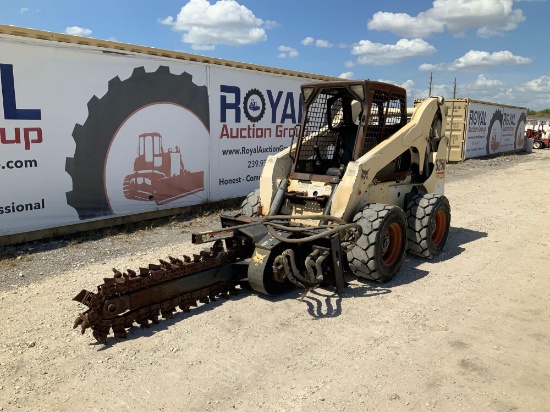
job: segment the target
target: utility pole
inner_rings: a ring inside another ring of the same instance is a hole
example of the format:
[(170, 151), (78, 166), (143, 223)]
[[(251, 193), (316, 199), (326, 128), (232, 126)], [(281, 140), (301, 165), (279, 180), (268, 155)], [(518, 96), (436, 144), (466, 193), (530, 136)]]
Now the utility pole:
[[(449, 127), (448, 145), (447, 160), (447, 164), (450, 160), (451, 146), (456, 143), (456, 139), (453, 135), (454, 117), (454, 105), (456, 97), (456, 78), (454, 78), (453, 97), (453, 99), (451, 105), (451, 115)], [(463, 147), (462, 150), (464, 150)]]
[(432, 93), (432, 82), (433, 78), (432, 76), (432, 72), (430, 73), (429, 84), (429, 96), (427, 97), (431, 97)]
[(457, 84), (456, 82), (456, 78), (454, 78), (454, 84), (453, 95), (453, 99), (456, 99), (456, 88)]

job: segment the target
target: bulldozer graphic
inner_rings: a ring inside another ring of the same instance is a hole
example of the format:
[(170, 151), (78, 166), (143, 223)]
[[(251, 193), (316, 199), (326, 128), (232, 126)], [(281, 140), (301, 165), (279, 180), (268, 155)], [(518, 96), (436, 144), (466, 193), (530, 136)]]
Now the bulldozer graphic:
[(249, 109), (252, 111), (259, 111), (261, 108), (254, 99), (251, 99), (249, 106)]
[(165, 152), (162, 143), (162, 136), (156, 132), (139, 134), (138, 155), (134, 162), (134, 173), (126, 176), (123, 185), (124, 196), (129, 200), (153, 201), (158, 205), (162, 205), (195, 193), (204, 190), (204, 171), (192, 172), (185, 170), (181, 151), (178, 146)]

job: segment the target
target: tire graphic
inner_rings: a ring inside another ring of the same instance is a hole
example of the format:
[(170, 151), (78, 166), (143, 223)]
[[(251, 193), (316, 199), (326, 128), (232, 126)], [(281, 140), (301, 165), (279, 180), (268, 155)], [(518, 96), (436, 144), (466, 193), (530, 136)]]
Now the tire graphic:
[[(494, 113), (492, 118), (489, 124), (487, 138), (486, 154), (493, 154), (498, 152), (500, 147), (500, 137), (497, 128), (500, 128), (500, 135), (502, 135), (503, 114), (501, 110), (497, 109)], [(497, 120), (500, 124), (496, 125)]]
[[(244, 111), (245, 115), (249, 121), (255, 123), (262, 119), (265, 113), (266, 108), (266, 104), (265, 99), (262, 93), (257, 89), (252, 89), (247, 92), (244, 98), (243, 103)], [(257, 100), (251, 99), (253, 96), (257, 96), (261, 103), (261, 107), (257, 105)], [(258, 114), (254, 116), (251, 112), (257, 111), (259, 110)]]
[[(523, 149), (524, 145), (524, 139), (525, 139), (524, 135), (526, 120), (526, 114), (522, 113), (519, 118), (517, 122), (517, 123), (514, 136), (515, 136), (514, 141), (514, 149)], [(522, 125), (523, 123), (523, 127), (521, 127)]]
[(105, 192), (104, 171), (107, 154), (113, 138), (124, 121), (141, 108), (156, 103), (172, 103), (185, 107), (196, 115), (202, 122), (207, 130), (210, 130), (208, 94), (207, 87), (194, 85), (191, 74), (185, 72), (179, 75), (171, 74), (168, 66), (160, 66), (155, 72), (146, 72), (144, 67), (136, 67), (129, 78), (123, 81), (117, 76), (109, 80), (107, 93), (101, 99), (94, 95), (88, 102), (88, 117), (84, 123), (75, 125), (72, 135), (76, 145), (74, 157), (66, 159), (65, 171), (72, 177), (73, 185), (72, 191), (66, 193), (67, 204), (77, 210), (80, 220), (112, 215)]

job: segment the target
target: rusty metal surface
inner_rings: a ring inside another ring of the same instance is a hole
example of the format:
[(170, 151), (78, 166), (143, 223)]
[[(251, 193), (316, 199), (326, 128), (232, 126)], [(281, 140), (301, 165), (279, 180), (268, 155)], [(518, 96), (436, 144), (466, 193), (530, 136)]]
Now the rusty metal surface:
[(150, 322), (158, 324), (159, 316), (169, 320), (178, 308), (185, 312), (201, 303), (208, 303), (219, 297), (226, 298), (237, 293), (237, 282), (231, 278), (231, 271), (224, 270), (227, 265), (245, 257), (247, 249), (235, 243), (230, 250), (225, 250), (219, 241), (211, 248), (191, 257), (185, 256), (181, 259), (169, 257), (169, 261), (160, 260), (158, 264), (150, 264), (148, 268), (140, 268), (139, 274), (129, 268), (125, 273), (113, 268), (114, 277), (104, 279), (104, 284), (97, 286), (97, 293), (82, 290), (73, 300), (77, 301), (88, 307), (87, 311), (79, 314), (75, 321), (73, 329), (80, 326), (82, 335), (89, 328), (97, 341), (105, 344), (112, 329), (115, 338), (127, 338), (126, 329), (137, 323), (142, 327), (150, 327)]

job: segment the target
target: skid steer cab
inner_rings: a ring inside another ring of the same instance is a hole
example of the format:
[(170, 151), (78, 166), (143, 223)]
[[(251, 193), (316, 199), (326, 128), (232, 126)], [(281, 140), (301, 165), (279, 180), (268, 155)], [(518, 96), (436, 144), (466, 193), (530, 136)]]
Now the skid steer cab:
[[(73, 299), (89, 307), (74, 322), (83, 332), (90, 327), (97, 341), (105, 343), (111, 330), (117, 338), (126, 338), (126, 329), (136, 323), (144, 327), (157, 322), (159, 316), (170, 319), (177, 307), (186, 312), (193, 306), (237, 293), (236, 286), (249, 286), (260, 293), (274, 295), (295, 287), (308, 289), (324, 285), (340, 290), (345, 287), (344, 273), (349, 270), (359, 277), (386, 283), (400, 270), (406, 251), (429, 259), (441, 253), (447, 241), (450, 222), (450, 205), (444, 194), (448, 140), (442, 132), (447, 117), (443, 98), (433, 97), (425, 100), (414, 112), (407, 124), (406, 90), (393, 85), (370, 81), (335, 81), (302, 85), (304, 114), (297, 141), (284, 151), (268, 158), (260, 178), (260, 187), (248, 195), (237, 212), (221, 215), (222, 230), (192, 234), (195, 244), (213, 242), (212, 247), (192, 256), (171, 257), (135, 271), (128, 269), (125, 273), (113, 268), (114, 276), (104, 280), (95, 293), (83, 290)], [(140, 152), (132, 180), (163, 171), (150, 160), (163, 155), (157, 133), (141, 136), (144, 145), (150, 139), (160, 149)], [(158, 185), (139, 186), (139, 193), (159, 197)], [(183, 170), (176, 150), (173, 154), (181, 175)], [(165, 153), (161, 165), (167, 164), (168, 157)]]
[(328, 283), (339, 289), (344, 286), (343, 271), (350, 270), (361, 278), (382, 282), (390, 281), (401, 267), (406, 251), (429, 259), (441, 253), (446, 243), (450, 222), (450, 206), (444, 192), (448, 140), (443, 134), (446, 112), (443, 97), (433, 97), (426, 100), (414, 112), (407, 123), (406, 90), (394, 85), (371, 81), (336, 81), (306, 84), (301, 87), (305, 114), (295, 144), (276, 155), (268, 157), (260, 179), (260, 188), (247, 195), (238, 214), (221, 216), (222, 224), (227, 229), (208, 239), (208, 234), (195, 234), (196, 242), (225, 238), (227, 248), (248, 244), (250, 256), (239, 262), (239, 268), (246, 267), (245, 278), (253, 289), (262, 293), (275, 294), (294, 286), (309, 288)]

